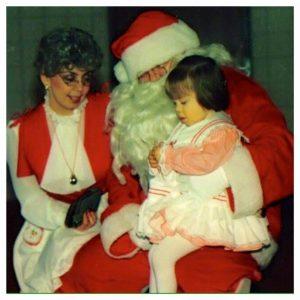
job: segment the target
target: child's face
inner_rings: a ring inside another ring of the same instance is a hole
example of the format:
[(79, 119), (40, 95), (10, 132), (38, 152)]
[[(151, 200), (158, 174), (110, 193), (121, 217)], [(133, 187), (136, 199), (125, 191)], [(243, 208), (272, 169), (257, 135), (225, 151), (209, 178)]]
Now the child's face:
[(179, 119), (182, 123), (188, 126), (190, 126), (200, 121), (204, 120), (207, 116), (209, 112), (209, 110), (208, 110), (199, 104), (197, 100), (196, 95), (194, 92), (189, 92), (184, 96), (178, 99), (174, 100), (176, 107), (176, 112)]

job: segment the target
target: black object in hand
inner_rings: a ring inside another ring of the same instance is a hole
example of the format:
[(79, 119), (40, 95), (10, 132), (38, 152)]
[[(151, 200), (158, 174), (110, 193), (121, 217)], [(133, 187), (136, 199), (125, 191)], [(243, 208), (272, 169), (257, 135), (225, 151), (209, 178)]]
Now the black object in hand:
[(65, 225), (70, 228), (78, 227), (78, 226), (82, 224), (83, 220), (83, 216), (85, 212), (89, 211), (93, 211), (96, 212), (98, 208), (103, 192), (98, 189), (99, 188), (91, 188), (79, 198), (71, 204), (68, 210), (65, 221)]

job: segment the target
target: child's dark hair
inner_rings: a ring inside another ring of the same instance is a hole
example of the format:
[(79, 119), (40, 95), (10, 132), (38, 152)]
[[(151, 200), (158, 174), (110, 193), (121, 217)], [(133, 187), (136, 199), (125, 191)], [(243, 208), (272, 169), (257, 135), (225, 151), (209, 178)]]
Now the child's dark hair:
[(53, 76), (60, 72), (63, 68), (68, 69), (75, 67), (89, 71), (95, 70), (99, 68), (102, 60), (102, 55), (99, 47), (95, 41), (92, 35), (78, 28), (71, 27), (69, 28), (59, 28), (54, 30), (42, 38), (39, 45), (37, 56), (35, 61), (35, 65), (39, 73), (40, 74), (44, 74), (49, 77)]
[(192, 91), (196, 92), (197, 102), (207, 109), (211, 109), (215, 111), (225, 110), (229, 105), (229, 96), (226, 81), (221, 69), (213, 59), (198, 55), (194, 55), (185, 58), (179, 62), (177, 66), (171, 71), (166, 80), (166, 92), (170, 98), (174, 100), (183, 97), (188, 93)]

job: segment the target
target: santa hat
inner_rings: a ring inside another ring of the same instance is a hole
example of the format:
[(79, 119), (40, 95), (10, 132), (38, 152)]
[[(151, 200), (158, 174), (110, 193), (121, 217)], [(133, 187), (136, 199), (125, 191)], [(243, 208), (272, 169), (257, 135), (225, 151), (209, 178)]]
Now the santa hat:
[(183, 22), (175, 17), (159, 11), (150, 11), (140, 14), (126, 32), (112, 44), (112, 50), (115, 56), (122, 60), (114, 67), (115, 77), (121, 82), (125, 82), (135, 80), (139, 76), (150, 69), (171, 59), (176, 55), (188, 50), (199, 46), (200, 42), (197, 33)]

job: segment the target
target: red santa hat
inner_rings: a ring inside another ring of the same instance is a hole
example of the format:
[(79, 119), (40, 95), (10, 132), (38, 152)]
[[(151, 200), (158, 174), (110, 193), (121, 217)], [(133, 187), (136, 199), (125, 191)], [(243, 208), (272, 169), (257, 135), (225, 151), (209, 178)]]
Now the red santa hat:
[(114, 67), (115, 75), (120, 82), (125, 82), (135, 80), (139, 76), (152, 68), (169, 60), (176, 55), (193, 48), (198, 47), (200, 43), (197, 33), (183, 22), (175, 17), (169, 15), (160, 11), (150, 11), (140, 14), (126, 32), (112, 44), (112, 50), (115, 56), (122, 60)]

